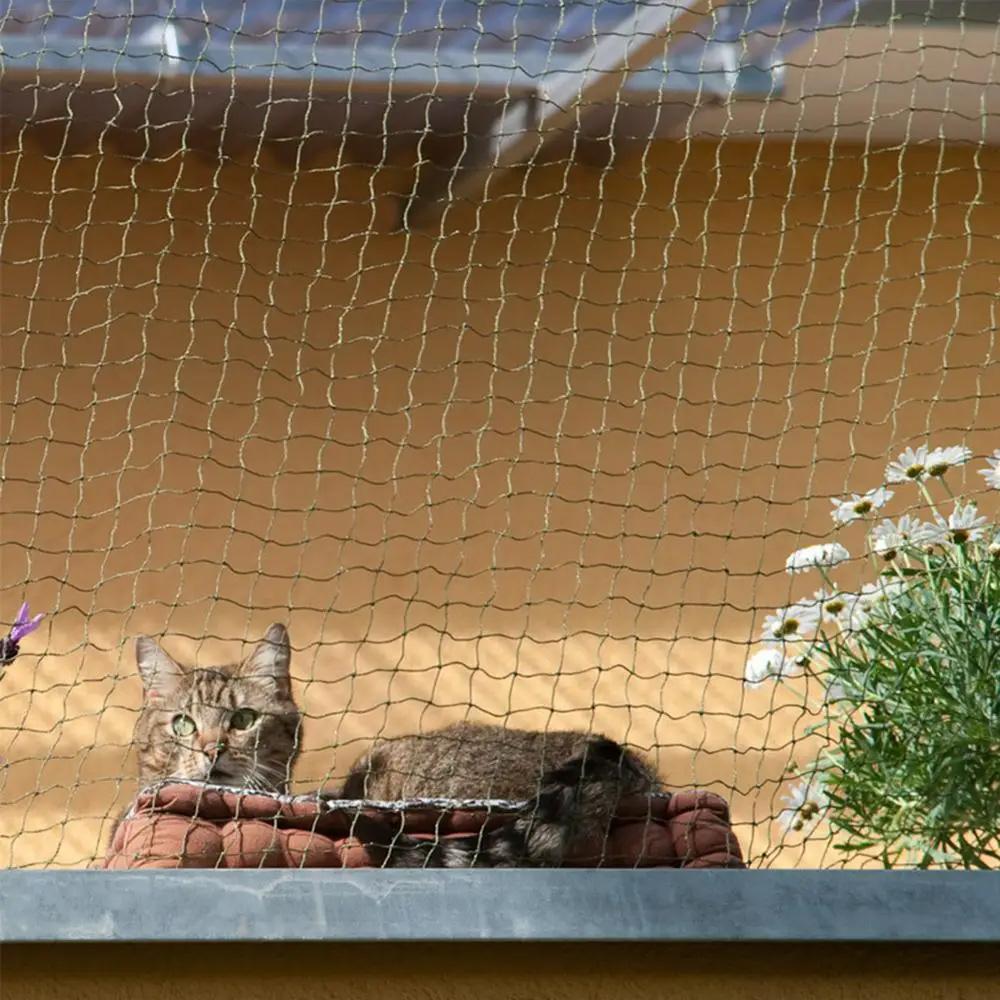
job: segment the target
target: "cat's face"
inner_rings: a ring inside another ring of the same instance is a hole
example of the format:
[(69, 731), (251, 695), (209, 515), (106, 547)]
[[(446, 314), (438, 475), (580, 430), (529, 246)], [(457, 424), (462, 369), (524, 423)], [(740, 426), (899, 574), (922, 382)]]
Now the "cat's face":
[(292, 698), (289, 678), (290, 652), (288, 633), (282, 625), (274, 624), (242, 665), (187, 669), (178, 664), (151, 639), (142, 636), (136, 643), (137, 663), (144, 687), (144, 703), (135, 734), (142, 785), (169, 779), (196, 780), (266, 791), (285, 791), (298, 750), (300, 715)]

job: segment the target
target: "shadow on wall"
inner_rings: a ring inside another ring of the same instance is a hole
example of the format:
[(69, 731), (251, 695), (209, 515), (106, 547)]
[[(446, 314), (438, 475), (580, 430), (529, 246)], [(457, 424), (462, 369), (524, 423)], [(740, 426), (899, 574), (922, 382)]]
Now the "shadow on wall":
[(762, 615), (807, 588), (781, 571), (788, 551), (827, 535), (831, 496), (877, 484), (889, 449), (927, 437), (985, 452), (996, 446), (987, 366), (996, 360), (995, 276), (1000, 206), (985, 179), (1000, 172), (997, 150), (897, 148), (662, 144), (604, 174), (555, 162), (532, 172), (524, 202), (498, 194), (461, 235), (384, 232), (400, 172), (320, 165), (297, 174), (179, 157), (146, 165), (94, 152), (55, 162), (29, 150), (5, 154), (8, 224), (4, 241), (2, 606), (8, 621), (24, 595), (51, 615), (1, 692), (0, 864), (80, 865), (97, 852), (102, 831), (134, 790), (128, 746), (139, 698), (129, 637), (163, 633), (172, 652), (199, 662), (228, 661), (276, 619), (292, 625), (298, 697), (309, 717), (300, 788), (340, 777), (370, 738), (469, 717), (527, 726), (591, 726), (652, 752), (671, 785), (709, 785), (732, 799), (740, 838), (758, 864), (834, 863), (824, 844), (776, 851), (775, 815), (785, 767), (805, 755), (806, 713), (787, 691), (743, 689), (741, 667)]

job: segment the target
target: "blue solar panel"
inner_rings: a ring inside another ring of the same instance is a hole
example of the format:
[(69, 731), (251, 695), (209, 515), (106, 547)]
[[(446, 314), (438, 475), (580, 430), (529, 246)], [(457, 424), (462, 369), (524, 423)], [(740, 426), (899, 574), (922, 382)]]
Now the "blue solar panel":
[[(655, 6), (663, 0), (641, 4), (628, 0), (253, 0), (77, 0), (9, 0), (0, 14), (0, 37), (7, 69), (17, 69), (19, 61), (54, 69), (72, 70), (75, 65), (132, 72), (236, 73), (292, 77), (376, 77), (406, 85), (430, 86), (437, 82), (474, 86), (526, 87), (544, 73), (562, 68), (586, 53), (601, 36), (629, 30), (628, 20), (640, 6)], [(768, 74), (774, 56), (827, 24), (849, 18), (865, 0), (755, 0), (725, 5), (673, 49), (669, 66), (674, 76), (671, 89), (702, 85), (718, 75), (720, 48), (738, 49), (735, 56), (752, 82), (755, 70)], [(666, 66), (634, 76), (631, 86), (658, 89)], [(765, 90), (774, 87), (767, 74)]]

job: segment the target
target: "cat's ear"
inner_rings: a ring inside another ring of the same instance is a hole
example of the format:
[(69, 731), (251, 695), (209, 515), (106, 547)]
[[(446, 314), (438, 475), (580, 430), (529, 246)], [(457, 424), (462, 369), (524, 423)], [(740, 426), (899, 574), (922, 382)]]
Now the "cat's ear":
[(153, 639), (142, 635), (136, 641), (135, 649), (137, 666), (143, 683), (147, 699), (158, 700), (167, 698), (176, 692), (185, 672), (172, 658), (167, 655)]
[(276, 623), (269, 627), (263, 640), (259, 642), (245, 661), (240, 672), (243, 677), (269, 678), (275, 681), (280, 688), (287, 691), (291, 685), (289, 676), (291, 652), (288, 632), (284, 625)]

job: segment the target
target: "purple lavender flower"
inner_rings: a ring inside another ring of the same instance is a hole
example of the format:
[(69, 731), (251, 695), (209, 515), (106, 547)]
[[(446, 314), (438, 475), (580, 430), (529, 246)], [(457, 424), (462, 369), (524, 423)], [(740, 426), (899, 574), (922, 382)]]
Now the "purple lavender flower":
[(39, 627), (44, 615), (40, 613), (29, 619), (29, 606), (26, 601), (21, 606), (14, 624), (10, 633), (10, 637), (15, 643), (19, 643), (22, 638), (34, 631)]
[(12, 662), (19, 652), (19, 642), (26, 636), (37, 629), (44, 616), (40, 613), (29, 619), (29, 605), (25, 602), (21, 607), (8, 636), (0, 639), (0, 668)]

